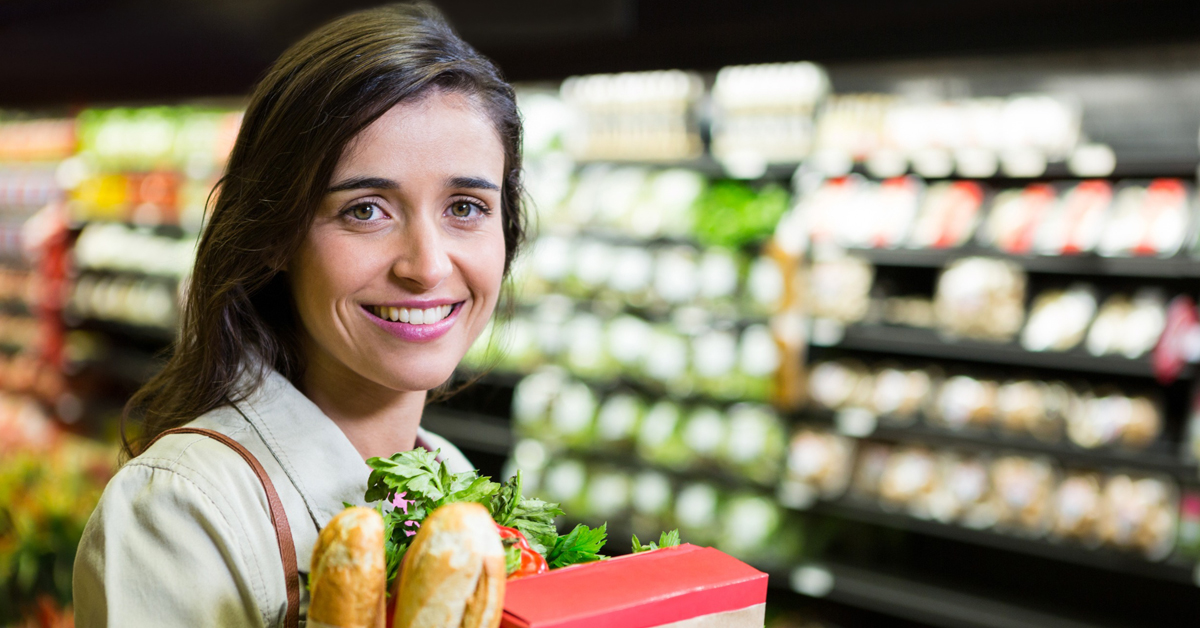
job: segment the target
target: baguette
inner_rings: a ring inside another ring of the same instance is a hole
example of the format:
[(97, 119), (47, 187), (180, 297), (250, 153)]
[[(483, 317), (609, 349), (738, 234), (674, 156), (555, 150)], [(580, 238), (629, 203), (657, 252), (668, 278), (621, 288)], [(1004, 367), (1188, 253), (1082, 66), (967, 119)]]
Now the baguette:
[(437, 509), (424, 521), (407, 552), (402, 566), (393, 628), (497, 628), (502, 618), (506, 577), (505, 554), (498, 530), (485, 507), (475, 503), (451, 503)]
[(308, 611), (309, 625), (326, 625), (341, 628), (382, 628), (385, 616), (386, 569), (384, 547), (384, 526), (382, 518), (378, 512), (370, 508), (350, 507), (338, 514), (321, 531), (313, 551), (310, 575), (311, 602)]

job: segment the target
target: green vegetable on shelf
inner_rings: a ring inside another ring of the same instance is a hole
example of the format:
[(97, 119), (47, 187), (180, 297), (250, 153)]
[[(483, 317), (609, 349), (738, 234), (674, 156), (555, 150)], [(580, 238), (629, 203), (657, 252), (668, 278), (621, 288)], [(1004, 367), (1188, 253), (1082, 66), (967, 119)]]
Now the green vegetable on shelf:
[(742, 183), (724, 181), (713, 184), (694, 206), (695, 217), (694, 224), (695, 236), (702, 244), (736, 248), (764, 240), (770, 236), (789, 205), (789, 193), (778, 185), (768, 185), (757, 191)]

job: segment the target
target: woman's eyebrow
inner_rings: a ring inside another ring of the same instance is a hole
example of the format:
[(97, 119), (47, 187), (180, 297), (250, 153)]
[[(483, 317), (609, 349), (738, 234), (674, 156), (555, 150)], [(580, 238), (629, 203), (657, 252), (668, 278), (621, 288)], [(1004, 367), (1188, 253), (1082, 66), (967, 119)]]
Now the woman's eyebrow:
[(470, 189), (481, 189), (499, 191), (500, 187), (496, 184), (486, 179), (478, 177), (452, 177), (447, 180), (447, 187), (453, 188)]
[(373, 189), (392, 190), (399, 189), (400, 185), (395, 181), (390, 179), (379, 177), (355, 177), (343, 181), (332, 186), (327, 190), (327, 194), (331, 194), (344, 191), (364, 189)]

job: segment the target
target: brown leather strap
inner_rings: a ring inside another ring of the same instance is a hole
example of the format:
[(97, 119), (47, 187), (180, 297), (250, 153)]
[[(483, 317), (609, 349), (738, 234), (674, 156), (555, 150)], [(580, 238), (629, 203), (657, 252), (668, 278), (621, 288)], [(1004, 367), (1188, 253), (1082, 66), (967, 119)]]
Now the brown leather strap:
[(216, 431), (200, 428), (181, 427), (165, 431), (157, 436), (148, 444), (147, 448), (160, 438), (169, 434), (197, 434), (209, 437), (226, 445), (235, 451), (251, 466), (261, 483), (267, 497), (271, 517), (275, 530), (283, 565), (287, 592), (287, 606), (285, 616), (285, 628), (299, 628), (300, 585), (296, 553), (289, 523), (281, 501), (272, 483), (265, 470), (254, 456), (238, 442)]

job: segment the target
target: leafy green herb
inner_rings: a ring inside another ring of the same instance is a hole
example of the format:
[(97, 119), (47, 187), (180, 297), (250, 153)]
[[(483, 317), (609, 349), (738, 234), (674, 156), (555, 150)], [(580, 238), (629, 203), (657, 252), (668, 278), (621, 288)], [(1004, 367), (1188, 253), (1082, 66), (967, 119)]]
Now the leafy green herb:
[(652, 542), (643, 546), (635, 534), (632, 539), (632, 553), (638, 553), (668, 547), (673, 547), (681, 544), (678, 528), (669, 532), (662, 532), (657, 543)]
[[(375, 506), (384, 517), (386, 555), (389, 590), (412, 539), (423, 520), (439, 506), (457, 502), (477, 502), (487, 507), (493, 519), (500, 525), (515, 528), (524, 535), (530, 547), (544, 557), (551, 569), (604, 559), (600, 553), (607, 539), (607, 524), (594, 529), (579, 524), (566, 535), (559, 535), (555, 523), (557, 517), (564, 514), (559, 504), (522, 496), (522, 477), (520, 472), (501, 485), (481, 476), (476, 471), (453, 473), (436, 459), (437, 453), (417, 448), (385, 458), (371, 458), (366, 463), (372, 468), (365, 496), (367, 502), (378, 502)], [(662, 534), (657, 545), (642, 546), (634, 536), (634, 552), (679, 544), (678, 531)], [(505, 544), (506, 563), (509, 573), (520, 566), (520, 548), (514, 543)], [(403, 503), (389, 509), (384, 504)]]
[(594, 529), (580, 523), (569, 533), (558, 538), (549, 553), (545, 557), (551, 569), (582, 563), (591, 562), (606, 558), (598, 553), (603, 547), (607, 539), (606, 523)]

